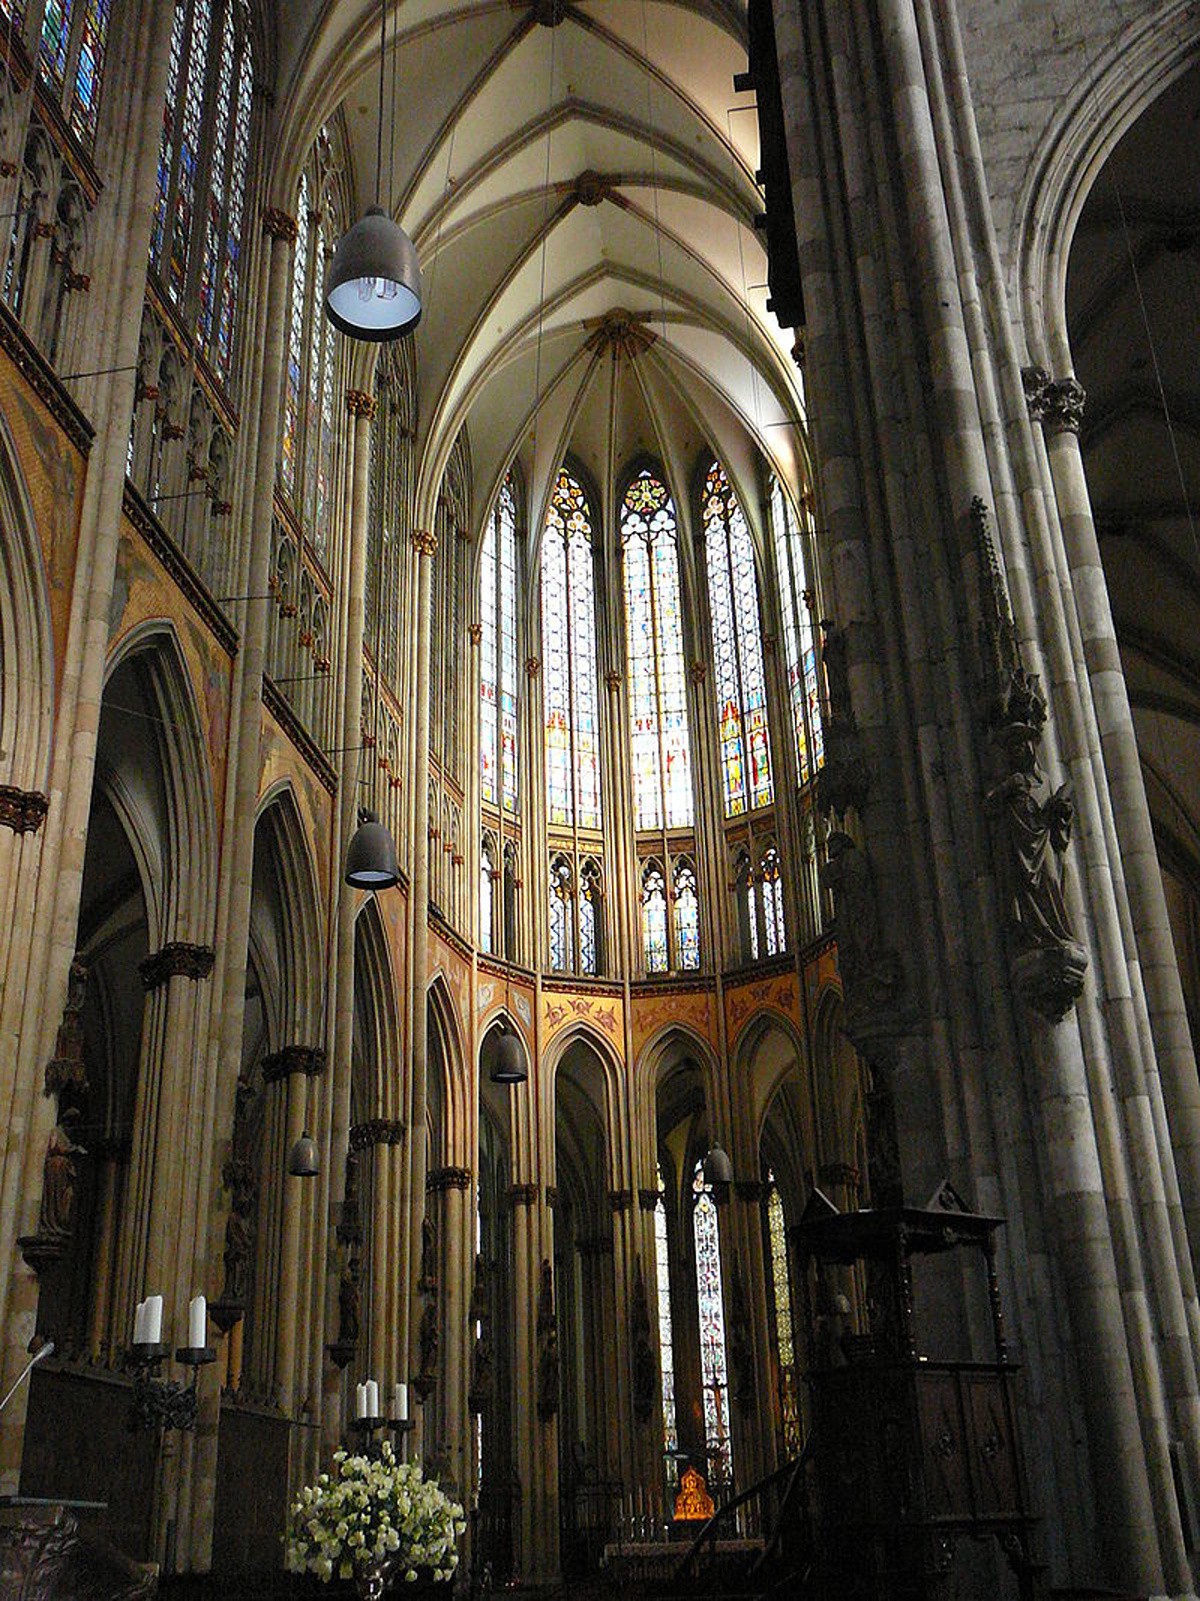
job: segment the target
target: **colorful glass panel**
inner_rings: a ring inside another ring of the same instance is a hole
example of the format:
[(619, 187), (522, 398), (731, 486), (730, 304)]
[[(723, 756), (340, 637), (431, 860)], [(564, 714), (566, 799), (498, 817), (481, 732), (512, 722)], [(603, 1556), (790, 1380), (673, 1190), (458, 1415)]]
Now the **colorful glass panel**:
[(779, 1379), (780, 1420), (785, 1450), (789, 1458), (798, 1455), (801, 1447), (801, 1429), (797, 1389), (797, 1379), (786, 1230), (782, 1202), (772, 1173), (767, 1180), (770, 1186), (767, 1208), (767, 1224), (774, 1307), (774, 1328)]
[(693, 1220), (702, 1392), (710, 1486), (725, 1486), (731, 1481), (731, 1465), (724, 1311), (717, 1208), (710, 1187), (703, 1178), (702, 1163), (697, 1163), (693, 1181), (694, 1208)]
[(90, 147), (95, 137), (101, 86), (103, 78), (109, 21), (110, 0), (88, 0), (82, 19), (74, 85), (68, 117), (72, 129), (84, 144)]
[(626, 649), (634, 790), (635, 826), (640, 829), (691, 827), (693, 812), (676, 517), (666, 485), (646, 468), (637, 474), (626, 490), (621, 514), (626, 612)]
[(657, 1175), (658, 1195), (654, 1215), (657, 1304), (664, 1449), (669, 1482), (675, 1483), (678, 1472), (678, 1442), (673, 1355), (673, 1332), (671, 1306), (667, 1218), (665, 1199), (665, 1187), (660, 1165)]
[(580, 971), (587, 974), (597, 974), (599, 965), (598, 924), (600, 901), (598, 870), (591, 864), (585, 864), (581, 877), (582, 891), (579, 902), (579, 927)]
[(200, 174), (200, 146), (202, 134), (208, 49), (211, 26), (211, 0), (194, 0), (187, 77), (184, 90), (170, 251), (165, 287), (172, 300), (181, 301), (186, 289), (192, 238), (195, 201)]
[(573, 923), (571, 907), (571, 870), (565, 859), (557, 858), (551, 863), (549, 906), (551, 968), (561, 971), (573, 970)]
[(166, 230), (174, 155), (178, 89), (182, 65), (187, 14), (187, 0), (178, 0), (174, 14), (169, 58), (167, 91), (165, 96), (157, 173), (156, 197), (151, 242), (151, 261), (161, 272)]
[(699, 939), (699, 910), (696, 877), (692, 865), (685, 860), (677, 864), (674, 875), (673, 896), (673, 910), (677, 967), (684, 970), (698, 969), (700, 964)]
[(767, 957), (777, 955), (786, 948), (786, 935), (783, 911), (783, 899), (779, 857), (776, 849), (771, 846), (764, 855), (760, 871), (761, 897), (765, 929), (766, 953)]
[(480, 672), (481, 726), (480, 750), (482, 799), (496, 805), (501, 787), (500, 771), (502, 767), (505, 811), (515, 814), (517, 807), (517, 655), (516, 630), (516, 502), (511, 474), (505, 480), (485, 532), (481, 556), (480, 597), (481, 639)]
[(597, 830), (601, 824), (598, 695), (596, 677), (596, 626), (590, 514), (581, 484), (563, 468), (559, 473), (548, 514), (543, 544), (541, 585), (545, 742), (548, 822)]
[[(301, 403), (303, 392), (304, 328), (307, 276), (308, 232), (306, 227), (301, 229), (294, 252), (282, 444), (282, 476), (285, 489), (294, 495), (296, 489), (300, 447)], [(306, 218), (309, 209), (308, 174), (302, 174), (297, 198), (298, 214)]]
[(489, 954), (493, 948), (493, 877), (494, 865), (490, 847), (486, 843), (481, 852), (480, 879), (479, 931), (480, 949)]
[(72, 0), (46, 0), (38, 55), (39, 75), (60, 92), (65, 82), (66, 61), (69, 49), (72, 6)]
[(723, 468), (714, 461), (706, 477), (702, 509), (718, 706), (718, 725), (726, 817), (741, 815), (749, 808), (769, 805), (773, 797), (761, 631), (752, 543), (743, 513)]
[(770, 502), (783, 621), (789, 696), (791, 706), (799, 782), (804, 783), (812, 778), (823, 756), (823, 737), (818, 688), (816, 652), (803, 541), (800, 526), (779, 480), (772, 480)]
[(647, 971), (651, 973), (667, 971), (669, 966), (667, 931), (667, 915), (665, 882), (661, 868), (652, 861), (644, 869), (642, 877), (642, 911), (644, 950)]

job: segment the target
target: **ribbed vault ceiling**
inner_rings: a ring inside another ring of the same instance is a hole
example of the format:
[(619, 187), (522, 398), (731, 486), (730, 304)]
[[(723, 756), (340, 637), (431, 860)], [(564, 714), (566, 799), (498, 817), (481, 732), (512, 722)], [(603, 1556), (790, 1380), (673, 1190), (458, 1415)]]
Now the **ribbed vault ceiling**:
[[(605, 490), (643, 452), (662, 458), (682, 504), (696, 456), (707, 443), (724, 458), (751, 512), (754, 463), (759, 450), (795, 490), (802, 477), (802, 391), (788, 333), (767, 312), (766, 257), (753, 223), (760, 210), (758, 132), (752, 93), (733, 91), (733, 76), (747, 68), (745, 6), (722, 0), (671, 5), (660, 0), (473, 0), (403, 0), (388, 12), (387, 100), (397, 108), (384, 159), (383, 195), (419, 247), (426, 307), (417, 338), (422, 504), (428, 505), (459, 429), (468, 426), (479, 516), (513, 457), (522, 462), (536, 527), (554, 468), (569, 450)], [(281, 59), (281, 110), (293, 159), (298, 159), (319, 125), (341, 109), (350, 140), (355, 190), (364, 205), (374, 196), (380, 11), (357, 0), (314, 9), (300, 53)]]

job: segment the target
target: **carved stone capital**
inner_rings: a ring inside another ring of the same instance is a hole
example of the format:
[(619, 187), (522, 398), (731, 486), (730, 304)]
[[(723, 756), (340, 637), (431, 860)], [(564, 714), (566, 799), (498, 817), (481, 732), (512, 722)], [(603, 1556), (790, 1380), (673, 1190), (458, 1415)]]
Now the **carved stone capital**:
[(27, 792), (10, 785), (0, 785), (0, 824), (20, 834), (37, 831), (45, 818), (49, 803), (48, 797), (40, 792)]
[(540, 673), (541, 669), (541, 662), (539, 658), (535, 656), (530, 656), (526, 661), (525, 666), (525, 670), (527, 678), (532, 679), (536, 678)]
[(207, 978), (211, 974), (215, 959), (215, 952), (212, 947), (182, 942), (170, 942), (157, 952), (147, 956), (139, 965), (139, 972), (144, 990), (150, 992), (160, 987), (173, 977), (180, 976), (195, 980)]
[(270, 238), (294, 244), (298, 237), (298, 225), (296, 220), (279, 208), (269, 207), (263, 211), (263, 230)]
[(621, 1213), (631, 1209), (634, 1201), (634, 1191), (630, 1189), (610, 1190), (609, 1197), (610, 1207), (614, 1213)]
[(791, 356), (796, 366), (801, 370), (805, 368), (807, 352), (805, 328), (801, 327), (795, 330), (795, 337), (791, 351)]
[(705, 680), (708, 670), (708, 663), (698, 660), (690, 664), (689, 673), (693, 683), (700, 684)]
[(1046, 415), (1049, 391), (1052, 383), (1051, 374), (1043, 367), (1034, 365), (1022, 369), (1021, 376), (1028, 409), (1031, 420), (1036, 423), (1042, 422)]
[(614, 691), (618, 690), (622, 682), (622, 675), (615, 669), (608, 669), (605, 674), (605, 681), (606, 685), (610, 691)]
[(377, 1118), (368, 1120), (352, 1125), (349, 1132), (349, 1148), (351, 1152), (358, 1153), (377, 1145), (397, 1146), (402, 1142), (405, 1132), (405, 1125), (398, 1120)]
[(472, 1181), (472, 1174), (470, 1168), (459, 1166), (443, 1166), (429, 1172), (426, 1179), (426, 1191), (433, 1193), (439, 1193), (449, 1190), (469, 1191)]
[(637, 1194), (639, 1207), (644, 1211), (652, 1212), (656, 1210), (659, 1198), (659, 1191), (655, 1188), (639, 1188)]
[(539, 1196), (539, 1186), (534, 1183), (510, 1184), (507, 1193), (507, 1200), (510, 1207), (514, 1208), (518, 1206), (532, 1206), (536, 1204)]
[(472, 646), (479, 646), (482, 640), (483, 626), (481, 622), (473, 622), (468, 627), (468, 636)]
[(375, 399), (370, 393), (357, 389), (348, 389), (346, 393), (347, 410), (351, 416), (364, 418), (370, 421), (375, 418), (377, 407)]
[(326, 1064), (326, 1052), (318, 1047), (290, 1045), (264, 1058), (262, 1064), (263, 1082), (269, 1084), (281, 1081), (295, 1073), (303, 1073), (312, 1077), (323, 1072)]
[(438, 543), (436, 534), (430, 530), (424, 529), (418, 529), (413, 531), (411, 538), (412, 545), (419, 554), (431, 558), (436, 554)]
[(857, 1190), (862, 1178), (857, 1167), (846, 1162), (831, 1162), (823, 1165), (817, 1170), (817, 1181), (823, 1189), (841, 1185)]
[(1086, 390), (1072, 375), (1049, 384), (1043, 421), (1045, 432), (1050, 436), (1065, 432), (1079, 434), (1086, 402)]

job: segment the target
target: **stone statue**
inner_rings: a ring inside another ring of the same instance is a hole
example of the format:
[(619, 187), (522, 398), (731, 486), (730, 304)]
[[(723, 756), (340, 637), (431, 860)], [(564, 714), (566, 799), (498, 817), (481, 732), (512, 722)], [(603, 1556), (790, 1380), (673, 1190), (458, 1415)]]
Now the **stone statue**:
[(74, 1141), (73, 1132), (79, 1115), (73, 1107), (67, 1107), (49, 1137), (44, 1163), (43, 1190), (37, 1235), (48, 1240), (67, 1238), (71, 1232), (78, 1175), (77, 1158), (87, 1153)]
[(646, 1290), (639, 1258), (633, 1294), (631, 1321), (633, 1352), (633, 1404), (635, 1417), (642, 1423), (648, 1422), (654, 1414), (658, 1386)]
[(418, 1288), (423, 1294), (436, 1290), (438, 1281), (437, 1268), (437, 1240), (436, 1225), (431, 1214), (427, 1211), (421, 1224), (421, 1264)]
[(820, 655), (825, 677), (827, 718), (830, 723), (854, 723), (847, 658), (847, 634), (834, 620), (822, 619), (819, 624), (822, 637)]
[(1011, 725), (1002, 732), (1002, 747), (1007, 757), (1004, 775), (986, 795), (988, 810), (998, 819), (1001, 850), (1000, 870), (1006, 922), (1016, 944), (1025, 950), (1074, 939), (1062, 891), (1062, 858), (1069, 841), (1074, 811), (1069, 786), (1064, 783), (1043, 803), (1036, 795), (1044, 780), (1037, 761), (1035, 731), (1027, 726)]
[(484, 1410), (494, 1393), (493, 1347), (484, 1327), (476, 1338), (473, 1351), (469, 1398), (471, 1410), (478, 1413)]
[(540, 1418), (547, 1420), (555, 1415), (559, 1404), (560, 1368), (556, 1318), (554, 1308), (552, 1267), (548, 1259), (542, 1259), (536, 1329), (538, 1341), (537, 1411)]
[(427, 1301), (422, 1315), (419, 1332), (419, 1371), (413, 1385), (423, 1400), (434, 1388), (438, 1369), (440, 1346), (440, 1334), (435, 1297), (430, 1297)]
[(837, 940), (839, 972), (844, 985), (848, 1025), (856, 1013), (859, 1017), (894, 999), (900, 987), (900, 966), (895, 952), (885, 947), (869, 860), (847, 833), (837, 830), (830, 833), (826, 842), (827, 860), (821, 872), (821, 885), (832, 893), (835, 911), (834, 930)]
[(361, 1311), (361, 1293), (356, 1259), (348, 1258), (343, 1264), (339, 1279), (338, 1300), (339, 1318), (337, 1345), (356, 1346), (360, 1335)]

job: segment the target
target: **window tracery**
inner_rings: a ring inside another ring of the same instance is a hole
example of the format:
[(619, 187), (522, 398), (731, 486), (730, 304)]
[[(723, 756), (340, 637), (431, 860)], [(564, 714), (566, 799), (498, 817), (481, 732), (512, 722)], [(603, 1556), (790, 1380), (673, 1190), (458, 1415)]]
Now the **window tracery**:
[(774, 540), (798, 778), (802, 785), (813, 778), (823, 759), (823, 729), (819, 696), (816, 645), (811, 608), (812, 592), (805, 554), (805, 534), (779, 479), (770, 478), (769, 503)]
[(480, 736), (481, 794), (485, 803), (497, 805), (502, 787), (505, 810), (515, 816), (518, 809), (517, 726), (517, 502), (512, 472), (508, 473), (485, 528), (480, 570)]
[(657, 1197), (654, 1213), (656, 1280), (663, 1437), (668, 1481), (673, 1483), (677, 1480), (679, 1439), (677, 1426), (670, 1279), (668, 1228), (665, 1184), (660, 1162), (656, 1165)]
[(802, 1440), (787, 1239), (784, 1210), (773, 1172), (768, 1170), (767, 1180), (766, 1227), (772, 1291), (772, 1322), (778, 1378), (779, 1418), (785, 1456), (794, 1457), (800, 1453)]
[[(101, 88), (103, 81), (109, 24), (110, 0), (46, 0), (37, 51), (38, 76), (61, 106), (69, 127), (83, 146), (90, 150), (95, 138)], [(16, 16), (23, 17), (25, 7), (21, 5)]]
[(726, 818), (772, 804), (773, 794), (762, 639), (753, 548), (745, 517), (724, 468), (714, 459), (705, 477), (701, 507), (716, 681), (720, 751)]
[(723, 1487), (730, 1482), (731, 1474), (726, 1346), (718, 1215), (712, 1187), (704, 1178), (702, 1161), (697, 1161), (693, 1176), (693, 1225), (700, 1348), (700, 1362), (706, 1444), (710, 1467), (709, 1486)]
[(646, 968), (649, 973), (666, 972), (669, 968), (669, 956), (668, 952), (666, 886), (661, 864), (652, 857), (643, 867), (641, 884), (644, 952)]
[(578, 479), (564, 468), (558, 474), (547, 518), (542, 550), (541, 595), (547, 812), (549, 825), (597, 830), (601, 825), (598, 694), (596, 680), (596, 617), (592, 546), (592, 520), (585, 493)]

